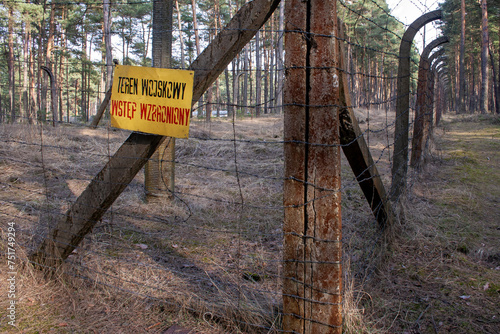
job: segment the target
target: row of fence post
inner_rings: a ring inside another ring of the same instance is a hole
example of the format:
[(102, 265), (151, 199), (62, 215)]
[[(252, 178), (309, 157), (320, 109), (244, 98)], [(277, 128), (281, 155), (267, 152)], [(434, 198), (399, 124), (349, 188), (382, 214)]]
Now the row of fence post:
[[(342, 245), (340, 152), (342, 148), (381, 229), (388, 230), (395, 222), (389, 199), (354, 114), (350, 99), (342, 45), (341, 25), (337, 19), (336, 0), (314, 1), (288, 0), (285, 5), (286, 27), (285, 41), (284, 138), (285, 166), (284, 194), (283, 309), (283, 331), (297, 333), (342, 333)], [(65, 259), (87, 234), (165, 139), (161, 136), (132, 133), (59, 222), (39, 248), (30, 258), (34, 262), (56, 265)], [(234, 57), (250, 40), (278, 6), (279, 1), (255, 0), (244, 5), (231, 21), (189, 67), (195, 71), (193, 101), (197, 101)], [(398, 77), (398, 90), (391, 198), (396, 201), (405, 188), (408, 160), (410, 49), (413, 38), (420, 27), (441, 17), (441, 11), (434, 11), (423, 16), (410, 25), (401, 43)], [(432, 88), (426, 81), (422, 85), (422, 102), (418, 102), (417, 115), (432, 115), (432, 109), (422, 109), (431, 104), (425, 97)], [(447, 41), (440, 39), (422, 56), (421, 71), (428, 71), (430, 67), (428, 56), (430, 49)], [(417, 146), (413, 150), (414, 155), (421, 151), (421, 140), (414, 138)], [(416, 115), (416, 124), (425, 118)], [(429, 76), (422, 72), (422, 81)], [(112, 173), (119, 168), (123, 173)]]

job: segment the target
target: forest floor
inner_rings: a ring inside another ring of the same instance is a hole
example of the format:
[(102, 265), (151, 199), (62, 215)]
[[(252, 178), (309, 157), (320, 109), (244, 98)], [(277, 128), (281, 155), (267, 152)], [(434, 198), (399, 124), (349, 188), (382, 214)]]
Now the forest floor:
[[(201, 333), (250, 333), (242, 324), (254, 322), (253, 332), (279, 333), (279, 303), (280, 297), (283, 151), (282, 146), (283, 119), (278, 117), (237, 121), (235, 130), (230, 121), (193, 122), (191, 131), (195, 139), (177, 142), (179, 199), (172, 205), (144, 201), (143, 175), (138, 175), (87, 239), (57, 272), (45, 272), (21, 264), (30, 248), (47, 231), (42, 222), (54, 220), (67, 209), (68, 199), (74, 200), (125, 138), (127, 133), (102, 129), (91, 131), (84, 127), (43, 128), (41, 147), (39, 130), (2, 125), (0, 147), (1, 252), (0, 257), (0, 333), (162, 333), (174, 323)], [(410, 170), (410, 187), (399, 208), (401, 220), (395, 231), (394, 240), (387, 251), (378, 250), (379, 233), (366, 203), (345, 162), (342, 167), (342, 180), (345, 191), (342, 195), (345, 286), (344, 291), (345, 333), (500, 333), (500, 119), (491, 115), (477, 116), (447, 115), (435, 131), (425, 166), (419, 171)], [(384, 182), (390, 181), (390, 153), (387, 148), (393, 134), (379, 131), (394, 115), (372, 112), (368, 117), (370, 129), (368, 141)], [(9, 292), (7, 258), (9, 222), (16, 222), (16, 328), (9, 325)], [(242, 174), (232, 179), (235, 157), (234, 136), (237, 140), (237, 161)], [(223, 309), (236, 320), (232, 322), (216, 316)], [(245, 208), (238, 204), (239, 191), (245, 200)]]
[(386, 255), (385, 263), (380, 266), (375, 279), (368, 281), (362, 288), (369, 298), (362, 298), (373, 327), (367, 332), (400, 333), (500, 333), (500, 117), (447, 115), (435, 132), (433, 148), (425, 166), (416, 178), (403, 205), (405, 214), (400, 231), (391, 249)]

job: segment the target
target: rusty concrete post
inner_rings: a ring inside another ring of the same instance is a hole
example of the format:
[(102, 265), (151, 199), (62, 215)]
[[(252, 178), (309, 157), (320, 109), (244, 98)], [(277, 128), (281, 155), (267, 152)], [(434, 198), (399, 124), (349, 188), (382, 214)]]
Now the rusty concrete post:
[(285, 2), (285, 71), (284, 104), (285, 108), (284, 127), (285, 176), (284, 193), (285, 216), (284, 223), (283, 331), (298, 333), (342, 333), (341, 301), (341, 216), (340, 189), (340, 146), (338, 113), (339, 95), (338, 59), (335, 34), (337, 30), (336, 0), (312, 1), (291, 0)]
[(397, 87), (396, 111), (394, 149), (393, 158), (392, 174), (391, 199), (398, 203), (400, 195), (404, 192), (406, 186), (406, 180), (408, 165), (408, 160), (409, 116), (410, 110), (409, 106), (410, 92), (410, 59), (411, 45), (418, 30), (426, 24), (432, 21), (441, 19), (442, 13), (439, 9), (423, 15), (413, 22), (404, 33), (400, 46), (399, 57)]
[(442, 71), (444, 66), (446, 66), (445, 62), (447, 57), (439, 57), (433, 65), (433, 69), (437, 78), (437, 88), (436, 90), (438, 95), (436, 99), (437, 99), (436, 108), (435, 126), (438, 126), (445, 109), (445, 102), (446, 98), (445, 89), (444, 90), (445, 84), (444, 75)]
[[(394, 226), (394, 217), (392, 208), (387, 196), (384, 185), (363, 134), (360, 128), (353, 109), (349, 89), (347, 64), (344, 47), (342, 43), (338, 43), (338, 52), (340, 67), (339, 104), (340, 140), (344, 154), (374, 215), (381, 229), (389, 236), (389, 232)], [(344, 29), (340, 19), (338, 37), (341, 41), (345, 40)]]
[(441, 45), (450, 41), (445, 35), (434, 40), (425, 47), (420, 57), (418, 77), (417, 96), (415, 111), (412, 144), (412, 151), (410, 161), (410, 165), (413, 167), (417, 167), (422, 156), (423, 144), (427, 135), (426, 131), (431, 131), (427, 127), (427, 123), (429, 118), (429, 114), (432, 114), (432, 100), (431, 81), (433, 80), (429, 72), (430, 68), (430, 63), (429, 55), (432, 50), (440, 45)]
[(435, 92), (436, 96), (435, 98), (434, 113), (435, 117), (433, 126), (438, 124), (441, 117), (442, 111), (442, 100), (443, 96), (441, 90), (440, 80), (440, 76), (438, 70), (440, 66), (444, 66), (447, 58), (444, 54), (445, 49), (442, 49), (433, 54), (433, 59), (429, 58), (431, 65), (431, 73), (433, 74), (435, 83)]

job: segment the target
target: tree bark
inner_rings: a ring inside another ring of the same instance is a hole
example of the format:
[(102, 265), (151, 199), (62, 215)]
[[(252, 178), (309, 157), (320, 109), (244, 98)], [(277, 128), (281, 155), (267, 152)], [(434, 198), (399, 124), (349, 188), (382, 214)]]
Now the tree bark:
[(81, 50), (82, 54), (81, 61), (81, 83), (80, 102), (80, 106), (81, 110), (80, 110), (83, 121), (88, 121), (88, 110), (86, 102), (87, 100), (86, 92), (87, 84), (87, 72), (88, 74), (87, 65), (87, 33), (83, 27), (82, 36), (82, 46)]
[(488, 25), (487, 4), (487, 0), (481, 0), (482, 23), (481, 46), (481, 80), (480, 103), (480, 113), (486, 113), (488, 108), (487, 104), (488, 98), (488, 65), (487, 67), (488, 59), (489, 40)]
[(23, 73), (22, 77), (23, 79), (21, 103), (22, 111), (21, 116), (22, 114), (23, 121), (28, 122), (29, 116), (29, 110), (28, 87), (29, 82), (28, 73), (28, 67), (29, 55), (31, 51), (31, 26), (30, 22), (27, 18), (26, 12), (24, 13), (26, 18), (24, 21), (24, 31), (23, 36), (24, 40), (23, 51), (23, 60), (25, 65), (22, 67)]
[(185, 68), (184, 45), (183, 38), (182, 25), (181, 14), (179, 6), (179, 2), (180, 1), (176, 0), (175, 1), (176, 8), (178, 21), (179, 37), (180, 44), (181, 60), (181, 69), (183, 69)]
[(8, 10), (8, 48), (7, 63), (8, 71), (9, 93), (9, 104), (10, 122), (13, 123), (16, 121), (15, 102), (15, 80), (14, 57), (14, 34), (13, 27), (14, 23), (13, 12), (13, 7), (9, 5)]
[[(201, 51), (198, 27), (197, 18), (196, 2), (195, 0), (191, 0), (192, 13), (193, 19), (193, 26), (195, 38), (196, 54), (197, 58), (198, 57)], [(198, 117), (201, 117), (203, 112), (203, 96), (201, 96), (199, 101), (198, 102)]]
[[(28, 114), (28, 124), (32, 124), (35, 119), (36, 121), (37, 95), (35, 91), (35, 80), (34, 63), (35, 65), (34, 56), (32, 50), (29, 54), (29, 62), (28, 66), (29, 68), (29, 98), (30, 100)], [(33, 37), (30, 38), (33, 39)]]
[(243, 110), (243, 114), (244, 116), (248, 114), (248, 96), (249, 68), (249, 50), (250, 46), (247, 44), (244, 49), (243, 74), (244, 72), (243, 87), (242, 100)]
[(106, 81), (105, 90), (106, 92), (111, 88), (113, 79), (112, 77), (113, 69), (112, 49), (111, 44), (111, 17), (110, 4), (110, 0), (103, 0), (103, 24), (105, 48), (106, 72), (106, 78), (105, 83)]
[(255, 36), (255, 55), (256, 63), (255, 67), (256, 75), (256, 81), (255, 85), (256, 89), (256, 97), (255, 116), (258, 117), (260, 116), (261, 100), (261, 66), (260, 43), (260, 33), (258, 30)]
[(283, 110), (283, 93), (284, 71), (284, 62), (283, 58), (284, 52), (283, 53), (284, 43), (283, 35), (284, 33), (284, 11), (285, 1), (281, 1), (279, 9), (279, 19), (278, 30), (279, 36), (278, 40), (277, 57), (277, 63), (278, 69), (277, 67), (278, 74), (277, 89), (276, 96), (278, 108), (279, 113), (281, 114)]
[[(59, 102), (58, 106), (59, 110), (59, 120), (63, 122), (63, 104), (64, 106), (63, 99), (63, 82), (67, 83), (68, 78), (64, 75), (66, 67), (65, 62), (66, 62), (66, 58), (63, 51), (60, 57), (59, 69), (58, 74), (58, 98)], [(66, 4), (62, 4), (62, 12), (61, 21), (62, 21), (61, 28), (61, 49), (66, 51), (67, 41), (67, 32), (65, 19), (66, 21), (68, 13), (68, 8)]]
[(466, 22), (465, 15), (466, 17), (465, 6), (465, 0), (461, 0), (461, 32), (460, 39), (459, 70), (459, 80), (458, 84), (459, 84), (458, 100), (456, 104), (457, 108), (457, 113), (464, 113), (466, 108), (465, 97), (465, 89), (466, 91), (465, 82), (465, 31), (466, 25), (465, 27)]
[(495, 112), (500, 115), (500, 107), (499, 103), (500, 99), (499, 94), (500, 96), (500, 90), (499, 83), (497, 80), (497, 76), (496, 74), (497, 72), (493, 55), (493, 54), (490, 49), (489, 51), (490, 59), (492, 70), (493, 83), (494, 91), (493, 97), (495, 106)]
[[(51, 80), (54, 80), (51, 83), (51, 90), (56, 87), (57, 87), (56, 78), (53, 74), (54, 74), (54, 67), (53, 65), (54, 61), (53, 52), (54, 44), (55, 22), (55, 10), (56, 10), (54, 1), (51, 4), (50, 16), (49, 21), (49, 32), (46, 51), (46, 65), (49, 70), (52, 74)], [(52, 121), (54, 126), (57, 119), (58, 114), (57, 105), (58, 100), (52, 101), (55, 95), (57, 98), (57, 92), (51, 92), (51, 99)]]

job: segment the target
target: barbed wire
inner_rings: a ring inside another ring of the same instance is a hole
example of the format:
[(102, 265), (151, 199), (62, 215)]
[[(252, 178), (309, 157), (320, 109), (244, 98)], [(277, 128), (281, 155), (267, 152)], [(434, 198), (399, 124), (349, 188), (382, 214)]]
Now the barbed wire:
[[(283, 265), (289, 263), (300, 265), (337, 265), (351, 263), (350, 259), (357, 255), (359, 261), (349, 266), (361, 283), (375, 273), (375, 258), (384, 235), (372, 213), (381, 210), (381, 203), (372, 211), (358, 184), (380, 178), (387, 189), (387, 196), (394, 201), (394, 187), (412, 187), (416, 171), (411, 170), (409, 180), (399, 185), (391, 185), (392, 156), (402, 153), (394, 151), (396, 117), (393, 110), (398, 99), (415, 97), (416, 89), (412, 87), (408, 96), (398, 96), (396, 89), (397, 76), (386, 68), (397, 62), (399, 56), (392, 50), (370, 47), (341, 36), (309, 33), (308, 38), (329, 38), (361, 52), (374, 52), (363, 60), (381, 63), (382, 67), (368, 68), (360, 61), (349, 67), (286, 67), (274, 64), (274, 85), (257, 105), (254, 88), (240, 101), (234, 97), (235, 87), (233, 80), (229, 80), (230, 100), (222, 93), (209, 103), (206, 99), (193, 108), (199, 115), (191, 119), (191, 138), (177, 141), (175, 159), (149, 159), (149, 163), (174, 163), (176, 167), (176, 186), (165, 193), (166, 198), (147, 199), (143, 185), (144, 178), (140, 172), (102, 218), (91, 222), (93, 231), (76, 244), (63, 242), (50, 233), (58, 222), (65, 220), (76, 199), (90, 182), (96, 182), (104, 188), (113, 184), (93, 179), (101, 166), (108, 163), (129, 132), (111, 129), (106, 118), (96, 130), (89, 130), (85, 121), (69, 123), (57, 119), (55, 127), (47, 126), (40, 116), (15, 115), (22, 124), (0, 124), (0, 214), (3, 218), (0, 227), (4, 230), (8, 221), (16, 221), (19, 227), (19, 244), (30, 253), (39, 251), (42, 240), (61, 246), (75, 248), (65, 263), (65, 274), (107, 288), (157, 302), (182, 307), (196, 314), (208, 308), (215, 317), (229, 324), (272, 332), (288, 332), (275, 325), (276, 317), (290, 316), (306, 320), (303, 315), (286, 313), (282, 309), (282, 282), (291, 281), (305, 289), (328, 295), (342, 295), (343, 291), (333, 291), (315, 286), (309, 282), (301, 282), (283, 272)], [(338, 188), (323, 187), (312, 180), (285, 176), (283, 147), (287, 145), (341, 149), (348, 147), (366, 138), (373, 162), (356, 175), (347, 167), (342, 170), (342, 185)], [(361, 129), (349, 143), (324, 143), (305, 140), (283, 140), (283, 111), (291, 107), (338, 109), (347, 108), (356, 113)], [(284, 72), (293, 68), (330, 70), (346, 76), (352, 99), (350, 107), (336, 103), (318, 105), (281, 102), (276, 96), (284, 91), (277, 86)], [(312, 207), (316, 203), (340, 194), (343, 198), (342, 215), (344, 220), (342, 240), (331, 240), (296, 232), (283, 231), (282, 220), (286, 210)], [(345, 245), (342, 258), (325, 261), (299, 258), (283, 260), (283, 237), (310, 242)], [(283, 204), (284, 182), (293, 182), (320, 194), (298, 203)], [(400, 38), (397, 33), (341, 2), (342, 6), (386, 34)], [(89, 119), (94, 111), (72, 107), (65, 110), (68, 116)], [(413, 102), (405, 113), (410, 116), (409, 128), (410, 134), (419, 118), (411, 119), (417, 108)], [(207, 109), (227, 111), (227, 117), (210, 117), (211, 122), (205, 121)], [(301, 302), (336, 304), (298, 295), (285, 294)], [(265, 28), (266, 33), (275, 35), (277, 40), (285, 33), (305, 33), (299, 30), (283, 31)], [(56, 267), (28, 258), (23, 261), (48, 270)], [(248, 68), (237, 71), (248, 74), (249, 82), (260, 69)], [(57, 231), (77, 238), (80, 233), (68, 228)], [(371, 0), (387, 17), (402, 23), (373, 0)], [(255, 118), (255, 109), (259, 107), (271, 112)], [(9, 120), (10, 115), (3, 105), (0, 119)], [(88, 99), (98, 101), (98, 92), (87, 89), (83, 92), (94, 94)], [(100, 209), (92, 205), (82, 206), (83, 211)], [(379, 174), (363, 176), (375, 167)], [(193, 301), (181, 301), (183, 294)], [(91, 66), (104, 66), (99, 62), (93, 62)], [(321, 326), (335, 327), (321, 321)], [(229, 307), (234, 313), (223, 313)], [(70, 87), (74, 93), (83, 91)], [(128, 156), (131, 161), (138, 157)]]

